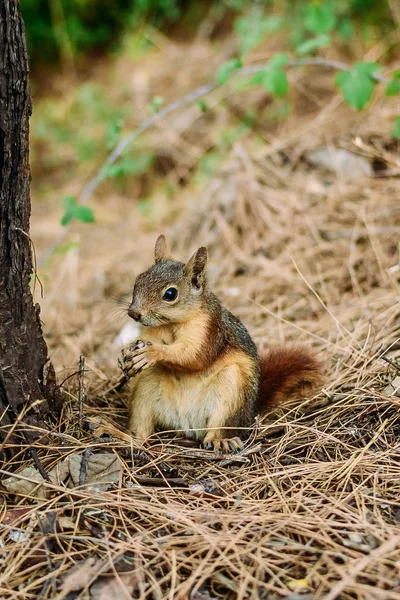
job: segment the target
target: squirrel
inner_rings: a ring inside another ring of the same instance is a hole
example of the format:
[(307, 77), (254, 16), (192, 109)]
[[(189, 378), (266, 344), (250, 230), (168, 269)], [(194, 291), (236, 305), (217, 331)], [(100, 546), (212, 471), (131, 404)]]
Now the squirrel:
[(128, 315), (147, 329), (145, 335), (122, 349), (118, 362), (126, 377), (134, 376), (130, 400), (130, 414), (129, 429), (134, 438), (144, 441), (158, 430), (179, 430), (203, 443), (203, 447), (219, 452), (239, 451), (257, 414), (264, 415), (269, 408), (296, 394), (301, 396), (314, 390), (322, 381), (322, 365), (310, 349), (299, 347), (275, 347), (259, 357), (256, 346), (242, 322), (227, 310), (210, 290), (207, 283), (207, 249), (201, 246), (186, 264), (172, 259), (165, 235), (159, 235), (155, 245), (155, 263), (147, 270), (137, 276), (133, 289), (132, 301), (128, 309)]

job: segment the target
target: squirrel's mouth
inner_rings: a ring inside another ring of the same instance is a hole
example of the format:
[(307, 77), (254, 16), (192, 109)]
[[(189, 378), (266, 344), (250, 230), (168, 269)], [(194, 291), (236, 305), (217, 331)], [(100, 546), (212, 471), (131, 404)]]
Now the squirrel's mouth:
[(140, 324), (145, 327), (157, 326), (162, 324), (162, 322), (158, 319), (148, 315), (149, 316), (142, 316), (140, 320)]
[(142, 315), (140, 319), (140, 323), (142, 326), (149, 327), (155, 327), (168, 324), (171, 320), (162, 315), (154, 314), (150, 314), (148, 315)]

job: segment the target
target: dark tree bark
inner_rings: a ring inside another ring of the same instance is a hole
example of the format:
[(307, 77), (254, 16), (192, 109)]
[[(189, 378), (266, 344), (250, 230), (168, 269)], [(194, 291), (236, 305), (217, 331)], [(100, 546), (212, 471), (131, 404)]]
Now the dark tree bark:
[(29, 118), (31, 114), (31, 99), (28, 80), (29, 70), (24, 28), (18, 0), (0, 0), (0, 420), (0, 436), (4, 437), (7, 427), (18, 419), (23, 408), (26, 422), (39, 423), (56, 408), (54, 370), (48, 361), (47, 348), (43, 337), (38, 305), (34, 306), (30, 285), (32, 273), (32, 254), (29, 234), (30, 204), (29, 133)]

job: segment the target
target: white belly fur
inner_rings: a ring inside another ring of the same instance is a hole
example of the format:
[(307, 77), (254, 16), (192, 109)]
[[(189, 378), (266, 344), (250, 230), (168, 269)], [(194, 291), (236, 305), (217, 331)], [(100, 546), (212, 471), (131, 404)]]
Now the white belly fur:
[(243, 399), (242, 394), (243, 387), (248, 377), (251, 377), (254, 371), (253, 359), (239, 350), (235, 353), (231, 352), (222, 357), (205, 371), (198, 373), (191, 373), (157, 365), (142, 372), (134, 381), (131, 414), (131, 431), (142, 433), (143, 437), (151, 435), (153, 427), (159, 427), (164, 430), (175, 430), (182, 431), (189, 437), (203, 438), (207, 427), (222, 427), (226, 420), (237, 412)]
[[(155, 408), (156, 416), (164, 426), (173, 430), (183, 430), (190, 437), (190, 430), (206, 428), (210, 417), (215, 410), (217, 399), (216, 394), (213, 394), (213, 387), (217, 386), (219, 370), (214, 368), (207, 373), (197, 374), (169, 373), (163, 370), (159, 369), (159, 390), (160, 396)], [(204, 435), (204, 432), (199, 431), (191, 433), (196, 437)]]

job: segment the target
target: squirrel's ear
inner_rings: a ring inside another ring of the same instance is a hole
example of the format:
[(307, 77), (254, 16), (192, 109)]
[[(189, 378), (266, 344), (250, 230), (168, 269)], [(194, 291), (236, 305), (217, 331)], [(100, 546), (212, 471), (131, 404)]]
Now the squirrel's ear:
[(164, 235), (160, 235), (157, 239), (155, 245), (155, 263), (165, 260), (171, 259), (171, 255), (170, 251), (169, 246)]
[(198, 293), (202, 292), (206, 282), (206, 270), (208, 254), (207, 253), (207, 249), (205, 247), (201, 247), (196, 251), (185, 266), (185, 275), (190, 278), (193, 289), (194, 292)]

